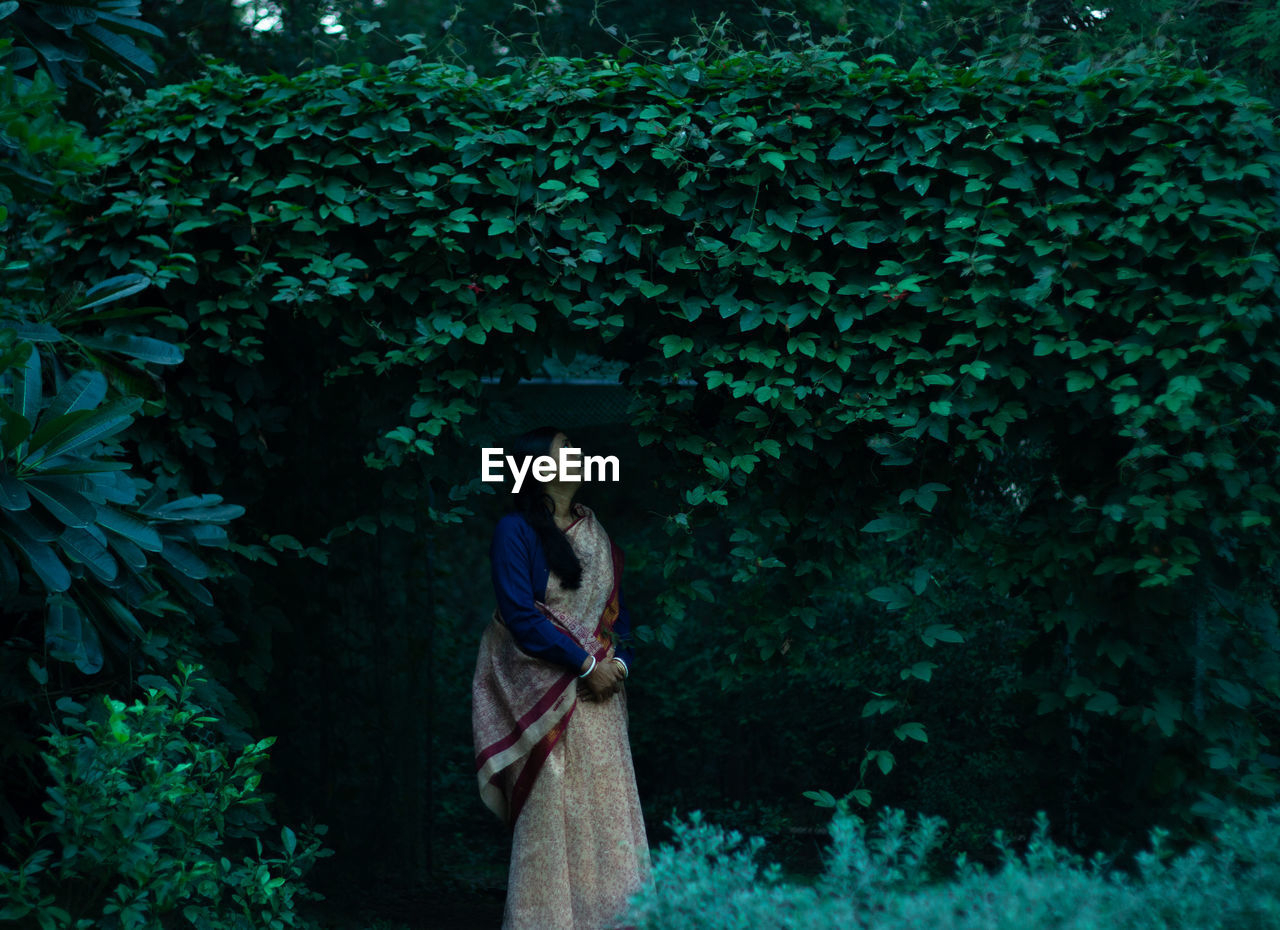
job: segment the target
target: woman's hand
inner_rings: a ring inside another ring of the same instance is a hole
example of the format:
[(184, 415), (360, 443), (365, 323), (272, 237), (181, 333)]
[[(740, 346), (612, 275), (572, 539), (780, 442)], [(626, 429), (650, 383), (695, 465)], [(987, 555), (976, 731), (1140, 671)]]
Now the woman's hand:
[(584, 697), (596, 701), (605, 701), (619, 689), (622, 679), (621, 669), (615, 662), (605, 660), (597, 663), (595, 667), (587, 677), (580, 680), (587, 690)]

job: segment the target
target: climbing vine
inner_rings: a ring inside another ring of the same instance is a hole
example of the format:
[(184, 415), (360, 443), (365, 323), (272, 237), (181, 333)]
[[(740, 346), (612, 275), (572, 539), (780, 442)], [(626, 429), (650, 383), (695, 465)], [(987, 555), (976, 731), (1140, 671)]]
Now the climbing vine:
[[(585, 350), (629, 363), (624, 378), (639, 398), (631, 420), (643, 443), (666, 442), (688, 466), (669, 475), (684, 504), (670, 515), (660, 623), (642, 632), (670, 643), (692, 612), (724, 625), (726, 670), (801, 658), (848, 598), (846, 564), (870, 537), (896, 547), (898, 569), (867, 592), (927, 645), (964, 643), (964, 630), (930, 620), (930, 602), (956, 573), (1035, 609), (1053, 655), (1027, 674), (1042, 711), (1110, 717), (1154, 740), (1188, 737), (1227, 790), (1275, 795), (1275, 766), (1251, 707), (1280, 699), (1277, 653), (1243, 644), (1278, 641), (1267, 573), (1277, 541), (1277, 143), (1263, 106), (1234, 83), (1154, 59), (1006, 71), (983, 59), (966, 68), (900, 67), (883, 54), (860, 60), (834, 44), (799, 51), (708, 56), (676, 49), (667, 63), (547, 58), (485, 81), (454, 67), (414, 60), (324, 69), (295, 78), (251, 77), (218, 65), (203, 80), (150, 92), (114, 128), (121, 159), (74, 211), (67, 262), (148, 275), (189, 358), (220, 357), (229, 374), (166, 400), (193, 452), (214, 461), (223, 440), (257, 454), (250, 424), (271, 397), (248, 375), (266, 359), (261, 334), (282, 314), (319, 325), (339, 347), (331, 378), (407, 370), (418, 381), (397, 426), (368, 440), (372, 468), (423, 457), (429, 473), (450, 474), (435, 453), (468, 442), (487, 374), (514, 382), (550, 356)], [(421, 508), (438, 525), (462, 519), (478, 476), (454, 485), (446, 506)], [(730, 525), (729, 551), (706, 553), (698, 529)], [(904, 712), (883, 692), (868, 700), (864, 717)], [(898, 739), (928, 740), (923, 726), (904, 718), (894, 729)], [(927, 533), (951, 540), (947, 553), (912, 544)], [(1218, 699), (1212, 714), (1188, 702), (1209, 690)], [(928, 680), (930, 663), (915, 663), (902, 677)]]

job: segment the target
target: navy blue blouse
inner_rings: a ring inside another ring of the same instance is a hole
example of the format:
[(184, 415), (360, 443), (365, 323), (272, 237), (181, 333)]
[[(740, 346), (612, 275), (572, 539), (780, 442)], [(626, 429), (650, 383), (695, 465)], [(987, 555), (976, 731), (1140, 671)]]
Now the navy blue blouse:
[[(492, 580), (501, 616), (520, 648), (530, 655), (579, 670), (589, 654), (565, 633), (557, 628), (535, 605), (534, 600), (544, 600), (549, 573), (543, 548), (535, 530), (519, 513), (511, 512), (504, 515), (496, 524), (490, 551)], [(630, 617), (620, 587), (618, 592), (619, 614), (614, 623), (614, 632), (625, 641), (630, 635)], [(632, 647), (620, 642), (614, 653), (632, 669)]]

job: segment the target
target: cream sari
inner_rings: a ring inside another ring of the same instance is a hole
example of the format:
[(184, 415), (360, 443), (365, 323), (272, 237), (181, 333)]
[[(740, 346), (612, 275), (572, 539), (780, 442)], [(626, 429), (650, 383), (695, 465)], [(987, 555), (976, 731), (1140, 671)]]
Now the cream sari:
[[(649, 879), (650, 859), (629, 746), (625, 687), (603, 703), (579, 698), (576, 673), (521, 652), (496, 610), (482, 638), (473, 684), (473, 726), (480, 793), (485, 804), (513, 828), (513, 843), (503, 930), (598, 930), (613, 926), (628, 897)], [(584, 568), (579, 588), (565, 590), (553, 571), (549, 576), (544, 600), (535, 605), (600, 662), (614, 654), (609, 635), (617, 615), (622, 556), (590, 509), (579, 505), (584, 514), (565, 531)]]

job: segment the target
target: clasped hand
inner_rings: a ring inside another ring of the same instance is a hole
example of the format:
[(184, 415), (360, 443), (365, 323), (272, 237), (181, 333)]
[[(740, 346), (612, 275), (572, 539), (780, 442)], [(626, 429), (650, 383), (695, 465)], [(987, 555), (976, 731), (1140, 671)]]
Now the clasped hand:
[(585, 689), (582, 695), (585, 699), (601, 702), (606, 700), (613, 696), (622, 687), (623, 675), (620, 665), (612, 661), (612, 647), (605, 659), (597, 663), (589, 675), (585, 678), (580, 680)]

